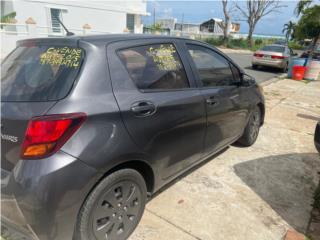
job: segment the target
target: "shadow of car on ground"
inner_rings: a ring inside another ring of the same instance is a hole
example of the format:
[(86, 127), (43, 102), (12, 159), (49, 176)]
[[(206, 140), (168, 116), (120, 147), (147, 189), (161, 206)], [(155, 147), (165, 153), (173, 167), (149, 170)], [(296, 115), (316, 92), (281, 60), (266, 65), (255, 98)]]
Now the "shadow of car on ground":
[(291, 153), (293, 154), (273, 155), (237, 164), (234, 167), (235, 172), (247, 186), (248, 186), (258, 195), (292, 227), (298, 232), (305, 233), (309, 223), (313, 200), (313, 195), (319, 182), (317, 174), (320, 169), (320, 155), (316, 153)]

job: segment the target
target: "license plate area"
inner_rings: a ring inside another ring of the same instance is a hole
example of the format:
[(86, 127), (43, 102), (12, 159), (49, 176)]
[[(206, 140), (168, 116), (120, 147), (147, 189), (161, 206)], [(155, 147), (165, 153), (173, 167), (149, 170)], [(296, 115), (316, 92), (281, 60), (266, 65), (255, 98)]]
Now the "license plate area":
[(271, 56), (269, 55), (264, 55), (264, 59), (266, 59), (270, 60), (271, 58)]

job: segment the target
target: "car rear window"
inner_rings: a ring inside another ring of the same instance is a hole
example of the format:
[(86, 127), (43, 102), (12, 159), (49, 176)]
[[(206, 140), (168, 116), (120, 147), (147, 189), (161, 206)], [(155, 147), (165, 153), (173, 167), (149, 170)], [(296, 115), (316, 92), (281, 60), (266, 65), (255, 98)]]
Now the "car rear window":
[(71, 88), (80, 69), (84, 55), (84, 51), (80, 48), (64, 46), (20, 46), (13, 51), (5, 60), (1, 66), (1, 70), (2, 74), (1, 79), (1, 97), (2, 101), (52, 101), (62, 99), (67, 95)]
[(285, 51), (285, 47), (281, 46), (274, 46), (266, 45), (268, 46), (264, 46), (264, 47), (260, 49), (263, 51), (277, 52), (281, 53)]

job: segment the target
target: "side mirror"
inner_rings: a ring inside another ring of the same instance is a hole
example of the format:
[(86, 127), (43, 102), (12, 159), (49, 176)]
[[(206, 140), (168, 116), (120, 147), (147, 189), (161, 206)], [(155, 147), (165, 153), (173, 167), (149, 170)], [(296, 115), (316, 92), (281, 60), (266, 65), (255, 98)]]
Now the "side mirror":
[(242, 86), (248, 87), (256, 84), (256, 82), (255, 78), (245, 73), (243, 73), (242, 76)]

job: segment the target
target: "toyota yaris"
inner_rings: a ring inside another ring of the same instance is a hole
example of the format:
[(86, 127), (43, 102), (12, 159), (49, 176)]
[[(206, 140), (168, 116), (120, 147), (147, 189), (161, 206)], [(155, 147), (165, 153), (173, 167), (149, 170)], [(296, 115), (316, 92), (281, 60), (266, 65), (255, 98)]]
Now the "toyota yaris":
[(217, 49), (202, 42), (179, 38), (129, 34), (37, 39), (19, 41), (17, 47), (3, 62), (1, 68), (1, 146), (2, 236), (14, 238), (35, 239), (119, 240), (128, 238), (140, 221), (148, 197), (181, 174), (200, 162), (236, 142), (248, 147), (255, 142), (264, 119), (265, 107), (261, 89), (251, 77), (247, 76), (239, 66)]

